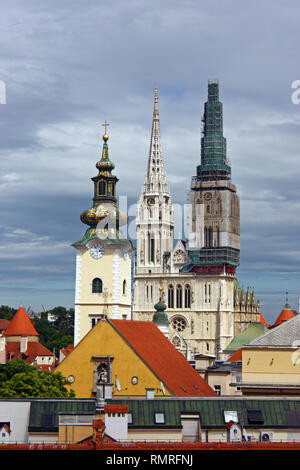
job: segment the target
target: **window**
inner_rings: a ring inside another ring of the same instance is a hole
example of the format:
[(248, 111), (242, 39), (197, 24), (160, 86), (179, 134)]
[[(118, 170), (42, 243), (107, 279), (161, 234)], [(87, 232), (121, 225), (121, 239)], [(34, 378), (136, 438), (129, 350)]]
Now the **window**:
[(219, 385), (215, 385), (214, 387), (215, 393), (216, 391), (217, 395), (221, 395), (221, 386)]
[(224, 417), (225, 423), (227, 423), (231, 421), (237, 423), (239, 422), (238, 417), (238, 413), (237, 411), (229, 410), (224, 410)]
[(128, 424), (132, 424), (133, 422), (133, 416), (131, 412), (129, 412), (128, 415)]
[(103, 287), (102, 280), (99, 278), (94, 278), (92, 284), (92, 293), (102, 293), (103, 289)]
[(186, 321), (183, 317), (175, 317), (172, 321), (172, 325), (175, 330), (179, 332), (183, 331), (186, 327), (187, 326)]
[(165, 417), (164, 413), (155, 413), (155, 423), (158, 424), (165, 424)]
[(126, 295), (126, 280), (124, 280), (123, 283), (123, 295)]
[(51, 427), (55, 425), (55, 413), (43, 413), (42, 416), (42, 426), (49, 427)]
[(181, 285), (177, 285), (176, 294), (176, 308), (182, 308), (182, 289)]
[(100, 180), (98, 183), (98, 195), (101, 196), (106, 195), (106, 182), (104, 180)]
[(191, 290), (189, 285), (186, 285), (185, 288), (185, 308), (190, 308), (191, 306)]
[(249, 424), (260, 424), (264, 423), (264, 421), (261, 410), (254, 409), (250, 410), (248, 408), (247, 412), (248, 420)]
[(174, 308), (174, 289), (173, 285), (169, 285), (168, 290), (168, 308)]

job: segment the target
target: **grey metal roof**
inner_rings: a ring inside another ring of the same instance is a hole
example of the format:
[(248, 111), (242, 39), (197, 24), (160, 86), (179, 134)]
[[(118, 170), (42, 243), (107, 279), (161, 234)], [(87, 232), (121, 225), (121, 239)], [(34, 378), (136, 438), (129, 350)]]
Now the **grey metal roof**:
[(300, 341), (300, 315), (296, 315), (296, 316), (272, 329), (260, 336), (251, 341), (248, 345), (253, 346), (294, 346), (296, 341)]

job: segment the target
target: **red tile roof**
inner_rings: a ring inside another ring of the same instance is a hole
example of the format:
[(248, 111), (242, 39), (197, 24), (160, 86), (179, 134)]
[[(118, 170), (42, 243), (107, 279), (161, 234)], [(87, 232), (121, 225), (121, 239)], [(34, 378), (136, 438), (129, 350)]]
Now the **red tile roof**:
[(28, 346), (26, 351), (24, 354), (20, 352), (20, 342), (16, 341), (7, 341), (6, 347), (6, 351), (7, 359), (13, 359), (20, 358), (24, 360), (28, 363), (32, 364), (38, 356), (53, 356), (53, 353), (41, 344), (37, 342), (28, 342)]
[(6, 330), (6, 329), (8, 326), (10, 322), (8, 320), (0, 318), (0, 331)]
[(269, 328), (270, 325), (268, 323), (265, 319), (261, 313), (260, 315), (260, 322), (264, 324)]
[(238, 349), (229, 359), (227, 359), (228, 362), (232, 362), (241, 361), (242, 359), (242, 348)]
[(24, 308), (20, 307), (14, 316), (6, 330), (4, 334), (6, 336), (39, 336), (27, 314)]
[(107, 320), (118, 332), (122, 336), (132, 349), (136, 352), (170, 392), (175, 395), (216, 395), (215, 391), (212, 389), (163, 334), (152, 321), (116, 320)]
[(286, 321), (294, 317), (295, 317), (295, 315), (293, 311), (289, 306), (290, 305), (285, 305), (273, 326), (277, 326), (281, 324), (284, 321)]
[(111, 404), (107, 405), (104, 405), (104, 412), (107, 413), (128, 413), (129, 407), (128, 405), (115, 404)]

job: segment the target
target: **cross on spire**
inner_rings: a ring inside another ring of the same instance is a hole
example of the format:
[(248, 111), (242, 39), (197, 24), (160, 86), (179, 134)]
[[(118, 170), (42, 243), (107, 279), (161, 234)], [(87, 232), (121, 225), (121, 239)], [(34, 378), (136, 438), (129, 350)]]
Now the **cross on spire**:
[(109, 125), (106, 120), (105, 121), (105, 122), (101, 125), (105, 127), (105, 135), (107, 132), (107, 126), (109, 126)]

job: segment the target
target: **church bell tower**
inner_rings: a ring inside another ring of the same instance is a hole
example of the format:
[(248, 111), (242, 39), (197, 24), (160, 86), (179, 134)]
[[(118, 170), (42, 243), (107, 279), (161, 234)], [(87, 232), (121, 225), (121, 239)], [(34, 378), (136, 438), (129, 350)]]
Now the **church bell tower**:
[(81, 213), (80, 219), (88, 227), (82, 239), (72, 245), (77, 249), (76, 262), (75, 311), (74, 344), (75, 346), (101, 318), (105, 317), (119, 319), (131, 319), (131, 254), (133, 250), (131, 242), (124, 237), (120, 228), (123, 225), (127, 224), (127, 215), (119, 211), (117, 204), (116, 186), (119, 179), (111, 173), (115, 166), (109, 158), (106, 129), (108, 125), (105, 121), (105, 131), (103, 138), (102, 158), (95, 164), (99, 174), (92, 178), (94, 185), (93, 207)]

